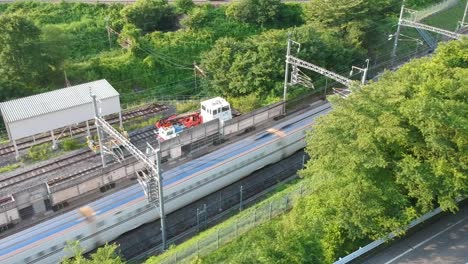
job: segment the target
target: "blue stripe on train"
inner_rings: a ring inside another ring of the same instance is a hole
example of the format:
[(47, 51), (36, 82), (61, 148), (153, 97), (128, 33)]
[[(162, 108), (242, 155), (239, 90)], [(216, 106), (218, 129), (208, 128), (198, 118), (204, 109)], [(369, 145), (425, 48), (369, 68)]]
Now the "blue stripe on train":
[[(74, 221), (72, 221), (61, 226), (48, 231), (37, 235), (34, 237), (27, 240), (21, 242), (12, 246), (7, 249), (4, 249), (0, 250), (0, 255), (4, 255), (21, 248), (38, 241), (47, 237), (55, 234), (65, 230), (79, 224), (84, 221), (85, 221), (83, 217), (83, 219), (78, 219)], [(100, 214), (101, 214), (114, 208), (122, 205), (140, 197), (142, 195), (139, 193), (122, 200), (110, 207), (105, 209), (105, 211), (101, 211)]]
[[(163, 181), (163, 186), (166, 186), (189, 176), (212, 166), (218, 163), (223, 162), (230, 158), (254, 148), (271, 140), (270, 137), (277, 137), (272, 134), (262, 134), (256, 138), (257, 141), (252, 144), (249, 144), (234, 151), (229, 152), (227, 155), (220, 156), (219, 159), (214, 159), (204, 162), (204, 164), (196, 167), (196, 169), (181, 173), (174, 177)], [(52, 235), (60, 232), (79, 224), (86, 220), (82, 219), (80, 220), (72, 221), (61, 226), (37, 235), (34, 237), (16, 244), (5, 249), (0, 249), (0, 256), (7, 254)], [(100, 209), (98, 215), (103, 214), (115, 208), (144, 196), (143, 190), (142, 191), (118, 202), (113, 203)], [(296, 126), (306, 122), (310, 122), (309, 118), (305, 119), (292, 125), (283, 126), (285, 131), (291, 130)], [(197, 160), (194, 160), (190, 165), (195, 163), (196, 165)], [(219, 152), (220, 152), (226, 149), (220, 149)], [(215, 155), (216, 151), (212, 154)], [(313, 116), (309, 117), (313, 119)]]

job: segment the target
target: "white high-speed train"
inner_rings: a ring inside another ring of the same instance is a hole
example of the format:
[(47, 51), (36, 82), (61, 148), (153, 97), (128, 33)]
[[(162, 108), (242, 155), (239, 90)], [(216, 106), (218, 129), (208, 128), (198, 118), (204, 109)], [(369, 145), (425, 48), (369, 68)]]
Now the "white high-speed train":
[[(0, 263), (14, 264), (19, 263), (42, 263), (47, 264), (60, 262), (69, 252), (63, 251), (68, 241), (78, 240), (81, 247), (88, 251), (111, 240), (115, 239), (122, 234), (141, 225), (155, 220), (159, 217), (158, 210), (148, 204), (141, 186), (136, 184), (90, 203), (86, 207), (88, 212), (71, 211), (19, 232), (0, 240)], [(249, 137), (163, 173), (163, 185), (165, 196), (165, 212), (169, 213), (222, 188), (231, 184), (265, 166), (277, 162), (286, 157), (305, 147), (305, 135), (317, 117), (325, 114), (331, 110), (331, 106), (327, 103), (281, 123), (265, 131)], [(86, 213), (93, 217), (85, 217)]]

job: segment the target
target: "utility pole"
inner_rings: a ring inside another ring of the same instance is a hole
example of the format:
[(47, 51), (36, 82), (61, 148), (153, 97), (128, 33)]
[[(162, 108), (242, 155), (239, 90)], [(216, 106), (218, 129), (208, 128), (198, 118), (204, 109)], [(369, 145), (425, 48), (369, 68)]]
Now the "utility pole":
[(67, 74), (65, 69), (64, 71), (64, 75), (66, 87), (70, 87), (71, 85), (67, 77)]
[[(96, 121), (95, 124), (98, 137), (98, 141), (102, 163), (104, 168), (107, 166), (106, 161), (105, 154), (104, 156), (103, 140), (103, 136), (101, 128), (97, 123)], [(100, 117), (97, 104), (97, 99), (95, 94), (91, 93), (91, 91), (90, 91), (93, 102), (94, 110), (95, 114), (95, 118), (100, 118)]]
[(395, 39), (394, 40), (394, 45), (391, 56), (391, 65), (393, 68), (395, 61), (396, 57), (396, 53), (398, 44), (399, 37), (401, 29), (401, 23), (403, 18), (404, 10), (404, 3), (405, 1), (403, 0), (402, 6), (401, 8), (400, 15), (399, 19), (396, 33), (394, 35)]
[(197, 86), (197, 72), (196, 63), (195, 61), (193, 62), (194, 70), (195, 85), (195, 90), (198, 91)]
[(460, 29), (464, 27), (465, 25), (465, 21), (468, 10), (468, 0), (465, 7), (464, 14), (462, 20), (459, 25), (459, 28), (457, 29)]
[(112, 49), (111, 36), (111, 31), (109, 25), (109, 17), (106, 17), (105, 20), (107, 33), (108, 35), (109, 48)]
[[(155, 163), (157, 170), (157, 178), (158, 186), (157, 186), (159, 201), (159, 205), (158, 203), (160, 214), (161, 229), (162, 245), (163, 252), (166, 248), (166, 234), (165, 213), (163, 197), (163, 180), (161, 166), (161, 154), (160, 149), (154, 150), (148, 143), (148, 147), (152, 150), (152, 153), (156, 155)], [(156, 181), (156, 179), (153, 180)], [(153, 178), (155, 177), (150, 177)]]
[(362, 74), (361, 83), (364, 85), (366, 83), (368, 70), (369, 68), (369, 59), (366, 59), (366, 68), (362, 68), (354, 66), (352, 66), (352, 69), (350, 73), (350, 76), (352, 76), (354, 70), (359, 70), (357, 71), (364, 73)]
[[(165, 214), (164, 207), (163, 184), (163, 177), (162, 177), (160, 149), (155, 150), (148, 143), (147, 156), (136, 147), (124, 136), (113, 127), (99, 115), (95, 94), (90, 94), (93, 99), (95, 114), (95, 122), (98, 132), (98, 137), (103, 131), (114, 140), (118, 145), (123, 147), (143, 165), (143, 169), (137, 172), (138, 181), (143, 188), (149, 204), (159, 209), (159, 213), (161, 225), (162, 249), (166, 250), (166, 237)], [(104, 149), (100, 141), (101, 156), (104, 157), (106, 149)], [(103, 164), (105, 167), (105, 160), (103, 159)], [(112, 155), (111, 151), (106, 152)]]
[(288, 82), (289, 70), (289, 64), (288, 59), (290, 55), (291, 41), (291, 35), (292, 34), (288, 33), (287, 50), (285, 66), (285, 78), (284, 82), (283, 101), (283, 115), (286, 115), (286, 109), (287, 91)]

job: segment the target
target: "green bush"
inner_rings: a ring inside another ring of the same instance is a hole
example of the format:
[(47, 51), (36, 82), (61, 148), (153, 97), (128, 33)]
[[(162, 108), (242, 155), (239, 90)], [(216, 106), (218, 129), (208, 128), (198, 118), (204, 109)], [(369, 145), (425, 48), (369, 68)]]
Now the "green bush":
[(413, 8), (417, 8), (426, 7), (439, 2), (441, 1), (437, 0), (408, 0), (405, 2), (405, 6), (411, 7)]
[(238, 97), (233, 98), (235, 97), (227, 98), (230, 103), (232, 108), (233, 108), (243, 114), (250, 112), (260, 107), (261, 105), (261, 100), (258, 96), (254, 94), (250, 94), (250, 95)]
[(188, 101), (190, 102), (178, 103), (176, 105), (176, 112), (180, 114), (181, 113), (185, 113), (199, 110), (200, 108), (200, 103), (196, 101)]
[(181, 25), (188, 28), (193, 29), (199, 29), (206, 25), (207, 21), (209, 20), (210, 14), (209, 15), (210, 10), (204, 6), (202, 7), (198, 7), (191, 10), (188, 15), (181, 20)]
[(81, 148), (85, 146), (85, 144), (79, 142), (77, 139), (70, 138), (68, 139), (62, 140), (61, 144), (61, 148), (65, 151), (70, 151), (75, 150)]
[(230, 4), (226, 11), (226, 15), (230, 18), (242, 22), (257, 24), (263, 26), (267, 24), (271, 24), (277, 21), (279, 17), (280, 10), (283, 6), (280, 0), (242, 0)]
[(129, 132), (135, 130), (143, 128), (150, 126), (154, 126), (157, 121), (161, 119), (161, 117), (160, 115), (156, 115), (156, 116), (149, 118), (144, 117), (135, 119), (130, 123), (124, 124), (124, 127), (125, 131)]
[(26, 156), (27, 159), (31, 161), (41, 161), (46, 160), (52, 157), (54, 152), (50, 143), (43, 143), (45, 144), (36, 145), (32, 147), (31, 147)]
[(0, 167), (0, 173), (3, 173), (15, 170), (16, 168), (20, 167), (20, 164), (16, 163), (15, 164), (11, 164), (6, 166)]
[(175, 0), (175, 4), (176, 8), (184, 13), (186, 13), (193, 9), (195, 6), (194, 2), (191, 0)]
[(142, 32), (151, 32), (157, 30), (169, 30), (175, 28), (176, 18), (174, 7), (168, 4), (167, 0), (138, 0), (135, 4), (126, 6), (125, 8), (121, 10), (121, 14), (124, 18), (127, 23), (131, 23), (144, 31)]

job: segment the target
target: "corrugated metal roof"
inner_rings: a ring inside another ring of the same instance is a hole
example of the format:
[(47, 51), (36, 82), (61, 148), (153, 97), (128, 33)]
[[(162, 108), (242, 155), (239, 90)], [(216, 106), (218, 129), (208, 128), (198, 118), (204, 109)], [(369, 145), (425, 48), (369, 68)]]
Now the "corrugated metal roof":
[(5, 123), (13, 122), (26, 119), (33, 117), (66, 109), (91, 102), (90, 89), (96, 95), (98, 99), (104, 99), (119, 96), (119, 93), (104, 79), (100, 80), (69, 87), (53, 91), (0, 103), (0, 107)]

